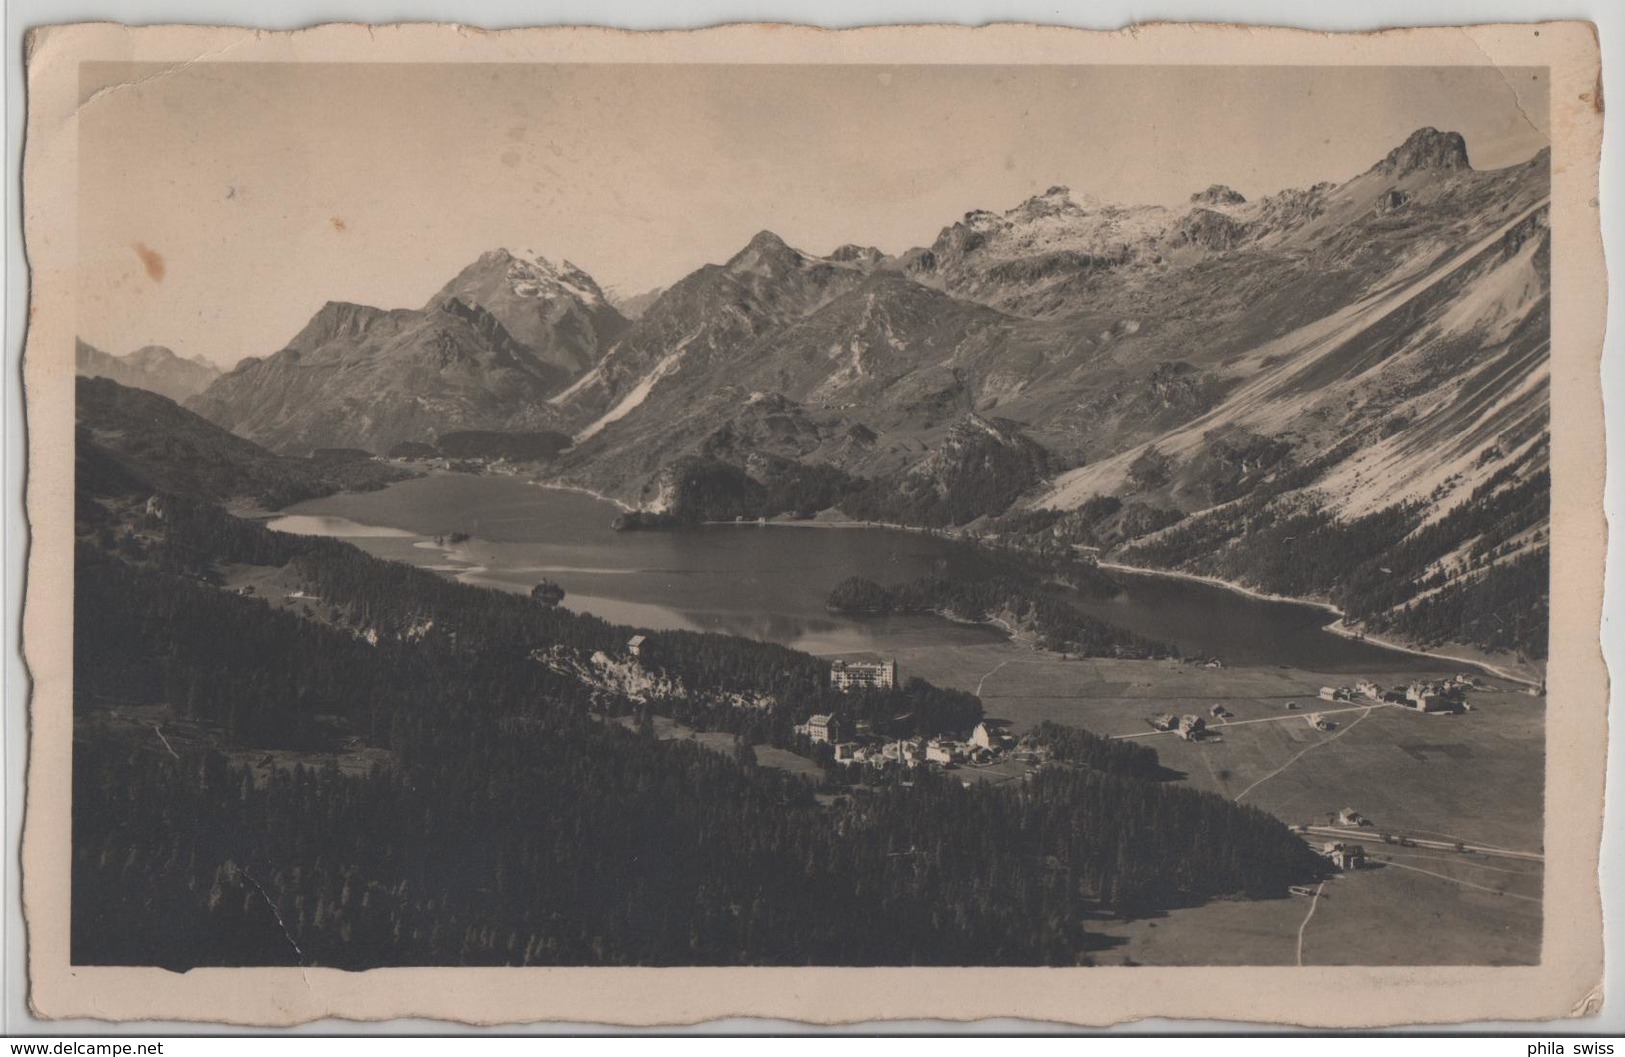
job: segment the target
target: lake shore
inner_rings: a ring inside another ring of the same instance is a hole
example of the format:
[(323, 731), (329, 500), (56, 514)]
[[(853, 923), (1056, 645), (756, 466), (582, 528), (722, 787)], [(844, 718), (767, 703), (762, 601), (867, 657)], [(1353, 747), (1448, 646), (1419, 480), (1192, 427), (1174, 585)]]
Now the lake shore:
[(1314, 607), (1337, 617), (1322, 630), (1347, 639), (1363, 642), (1398, 652), (1476, 668), (1498, 678), (1532, 688), (1542, 686), (1544, 680), (1517, 673), (1486, 658), (1447, 653), (1425, 649), (1385, 637), (1372, 635), (1349, 627), (1346, 614), (1338, 607), (1324, 600), (1297, 598), (1258, 591), (1241, 584), (1214, 577), (1181, 571), (1150, 568), (1111, 562), (1101, 562), (1097, 565), (1103, 570), (1175, 579), (1206, 584), (1262, 601), (1288, 603)]
[(1390, 650), (1464, 665), (1480, 669), (1498, 678), (1532, 688), (1544, 687), (1544, 680), (1517, 673), (1491, 661), (1472, 656), (1464, 656), (1431, 651), (1408, 645), (1392, 639), (1356, 631), (1348, 626), (1340, 619), (1325, 627), (1329, 633), (1374, 644)]
[[(1324, 599), (1296, 597), (1261, 591), (1234, 581), (1184, 571), (1137, 566), (1119, 562), (1099, 561), (1097, 567), (1104, 571), (1173, 579), (1216, 587), (1254, 600), (1312, 607), (1337, 618), (1323, 628), (1328, 633), (1406, 654), (1476, 668), (1496, 677), (1528, 687), (1543, 686), (1544, 679), (1515, 671), (1483, 655), (1468, 655), (1426, 649), (1390, 638), (1371, 635), (1348, 626), (1346, 612)], [(709, 527), (786, 527), (824, 529), (879, 529), (935, 536), (974, 545), (978, 542), (955, 530), (847, 518), (843, 515), (825, 517), (826, 511), (811, 519), (774, 518), (763, 521), (702, 521), (701, 525)], [(539, 482), (544, 487), (577, 492), (615, 505), (625, 512), (634, 508), (584, 487)], [(1014, 630), (1000, 624), (1015, 642), (1020, 638)]]
[(1338, 607), (1322, 600), (1293, 597), (1259, 591), (1238, 583), (1214, 577), (1180, 571), (1136, 566), (1120, 563), (1103, 561), (1096, 563), (1101, 570), (1122, 572), (1141, 575), (1162, 577), (1206, 584), (1261, 601), (1292, 604), (1316, 608), (1341, 618), (1345, 615)]
[(531, 484), (544, 489), (584, 495), (615, 507), (622, 513), (634, 513), (638, 508), (612, 497), (593, 490), (584, 486), (553, 480), (532, 480)]
[(703, 527), (782, 527), (824, 529), (880, 529), (926, 535), (934, 535), (941, 538), (972, 542), (952, 530), (855, 519), (799, 519), (782, 516), (764, 520), (723, 521), (709, 520), (698, 522)]
[[(817, 520), (774, 519), (767, 525), (895, 531), (889, 541), (857, 532), (715, 534), (715, 529), (759, 525), (731, 520), (674, 532), (616, 533), (609, 523), (623, 507), (584, 487), (522, 476), (438, 473), (379, 490), (308, 501), (281, 513), (318, 519), (305, 530), (363, 541), (376, 554), (497, 586), (533, 586), (539, 574), (558, 579), (570, 596), (649, 605), (670, 613), (664, 623), (654, 609), (628, 618), (652, 627), (702, 627), (793, 644), (816, 642), (813, 652), (869, 649), (896, 634), (912, 642), (923, 628), (893, 628), (829, 615), (822, 603), (833, 582), (848, 574), (886, 582), (927, 574), (973, 575), (987, 547), (972, 534), (948, 529), (882, 524), (826, 514)], [(1455, 649), (1431, 651), (1367, 640), (1329, 624), (1343, 615), (1325, 601), (1281, 597), (1209, 576), (1102, 561), (1101, 571), (1118, 574), (1128, 590), (1107, 599), (1084, 599), (1079, 604), (1090, 617), (1176, 646), (1181, 654), (1221, 657), (1227, 665), (1278, 664), (1359, 672), (1389, 664), (1423, 673), (1433, 664), (1470, 667), (1526, 685), (1539, 676)], [(483, 542), (472, 551), (451, 557), (395, 536), (416, 531), (426, 541), (455, 527)], [(1031, 650), (1037, 645), (1010, 622), (979, 621), (986, 631)], [(947, 629), (965, 624), (939, 616), (928, 623)]]

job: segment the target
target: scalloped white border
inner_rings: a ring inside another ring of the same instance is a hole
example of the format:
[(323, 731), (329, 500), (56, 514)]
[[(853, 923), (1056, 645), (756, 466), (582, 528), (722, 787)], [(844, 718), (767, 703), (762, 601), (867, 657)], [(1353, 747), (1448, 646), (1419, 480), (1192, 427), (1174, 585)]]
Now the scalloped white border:
[[(1564, 1017), (1582, 1012), (1600, 995), (1602, 944), (1596, 869), (1606, 745), (1607, 678), (1598, 644), (1604, 550), (1602, 412), (1598, 379), (1606, 289), (1596, 205), (1601, 116), (1590, 101), (1598, 86), (1597, 46), (1589, 25), (1548, 24), (1340, 35), (1280, 29), (1160, 24), (1111, 33), (1028, 26), (916, 26), (834, 31), (772, 25), (655, 34), (598, 29), (477, 30), (460, 26), (323, 26), (287, 34), (189, 26), (130, 29), (105, 23), (57, 28), (32, 35), (23, 213), (34, 292), (25, 372), (30, 433), (28, 503), (33, 534), (23, 644), (35, 685), (23, 864), (30, 933), (31, 1005), (40, 1016), (294, 1024), (330, 1016), (369, 1020), (418, 1015), (475, 1024), (567, 1021), (634, 1025), (691, 1023), (739, 1014), (830, 1024), (897, 1018), (974, 1019), (997, 1016), (1096, 1025), (1161, 1015), (1340, 1027)], [(85, 58), (182, 63), (247, 61), (624, 62), (814, 62), (1548, 65), (1552, 67), (1553, 193), (1553, 627), (1548, 725), (1546, 929), (1542, 965), (1516, 968), (844, 969), (383, 969), (364, 973), (287, 969), (192, 970), (70, 968), (66, 963), (68, 773), (70, 728), (72, 371), (76, 62)]]

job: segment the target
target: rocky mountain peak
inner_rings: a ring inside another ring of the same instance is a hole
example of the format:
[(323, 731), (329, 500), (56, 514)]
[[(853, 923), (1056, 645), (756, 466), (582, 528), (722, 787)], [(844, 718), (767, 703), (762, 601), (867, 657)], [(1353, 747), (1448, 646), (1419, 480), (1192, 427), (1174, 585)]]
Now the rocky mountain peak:
[(1049, 188), (1042, 194), (1034, 196), (1007, 212), (1004, 218), (1015, 222), (1030, 221), (1069, 214), (1080, 214), (1085, 211), (1083, 205), (1075, 201), (1069, 188), (1063, 185), (1056, 185)]
[(839, 247), (830, 253), (828, 259), (833, 261), (844, 262), (857, 262), (869, 264), (879, 263), (884, 257), (884, 253), (874, 246), (863, 246), (856, 244), (846, 244)]
[(128, 354), (125, 358), (128, 363), (144, 366), (166, 364), (181, 359), (172, 350), (165, 346), (157, 345), (145, 345)]
[(1431, 127), (1425, 127), (1414, 132), (1371, 170), (1397, 179), (1413, 172), (1435, 170), (1447, 172), (1471, 169), (1464, 138), (1458, 132), (1443, 132)]
[(764, 229), (755, 234), (745, 248), (759, 252), (776, 252), (791, 248), (780, 236), (770, 230)]
[(757, 233), (746, 246), (733, 256), (726, 264), (727, 270), (737, 275), (752, 273), (759, 275), (768, 275), (781, 273), (800, 264), (804, 258), (803, 254), (791, 247), (781, 237), (770, 231), (764, 230)]
[(383, 310), (369, 306), (340, 301), (327, 301), (286, 347), (303, 351), (308, 351), (339, 338), (352, 339), (358, 338), (378, 319), (386, 314)]
[(1195, 205), (1218, 206), (1237, 206), (1245, 204), (1247, 200), (1244, 196), (1225, 185), (1219, 184), (1214, 184), (1203, 190), (1192, 194), (1189, 201)]
[(510, 336), (537, 354), (543, 361), (566, 372), (572, 379), (591, 367), (628, 325), (624, 317), (613, 307), (601, 287), (590, 275), (567, 260), (554, 261), (529, 249), (500, 248), (486, 252), (466, 267), (431, 299), (424, 311), (440, 310), (453, 300), (478, 307), (492, 316)]
[(560, 260), (557, 264), (532, 250), (516, 251), (504, 247), (485, 253), (459, 276), (463, 287), (472, 288), (473, 283), (484, 278), (499, 276), (516, 296), (524, 298), (548, 298), (564, 294), (591, 306), (605, 304), (605, 294), (591, 276), (567, 260)]

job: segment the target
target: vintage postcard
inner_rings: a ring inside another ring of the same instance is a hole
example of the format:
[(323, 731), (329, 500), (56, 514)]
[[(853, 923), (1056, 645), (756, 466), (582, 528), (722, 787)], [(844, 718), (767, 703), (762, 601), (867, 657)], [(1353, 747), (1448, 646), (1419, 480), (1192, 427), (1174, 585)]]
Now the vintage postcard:
[(32, 545), (24, 642), (34, 684), (24, 875), (33, 1007), (43, 1016), (290, 1024), (323, 1017), (677, 1024), (740, 1014), (814, 1022), (1007, 1016), (1088, 1025), (1159, 1016), (1341, 1027), (1582, 1016), (1601, 1006), (1600, 843), (1608, 686), (1599, 645), (1603, 564), (1599, 51), (1589, 24), (1555, 23), (1345, 35), (1217, 26), (818, 29), (744, 25), (687, 33), (330, 25), (295, 33), (100, 24), (40, 28), (30, 37), (25, 217), (33, 299), (26, 357)]

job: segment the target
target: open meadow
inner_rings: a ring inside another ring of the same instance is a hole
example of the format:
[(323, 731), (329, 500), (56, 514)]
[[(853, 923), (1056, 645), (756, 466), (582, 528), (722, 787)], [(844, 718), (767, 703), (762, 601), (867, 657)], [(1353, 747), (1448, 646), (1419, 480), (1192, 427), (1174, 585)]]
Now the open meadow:
[[(906, 673), (981, 694), (988, 715), (1006, 720), (1017, 734), (1048, 719), (1138, 741), (1157, 749), (1161, 762), (1192, 785), (1267, 811), (1291, 825), (1324, 827), (1349, 806), (1373, 823), (1352, 837), (1371, 853), (1372, 868), (1340, 876), (1326, 885), (1305, 934), (1305, 964), (1371, 964), (1532, 963), (1540, 959), (1545, 700), (1493, 679), (1469, 695), (1472, 712), (1425, 715), (1392, 705), (1320, 701), (1319, 687), (1349, 683), (1351, 677), (1287, 668), (1208, 668), (1176, 661), (1068, 660), (1006, 643), (987, 646), (901, 650), (896, 657)], [(1288, 900), (1218, 902), (1173, 912), (1162, 918), (1110, 923), (1104, 931), (1124, 942), (1101, 960), (1151, 964), (1296, 963), (1298, 934), (1313, 901), (1298, 896)], [(1147, 717), (1166, 712), (1204, 716), (1213, 735), (1194, 742), (1151, 730)], [(1384, 685), (1416, 677), (1373, 670), (1365, 676)], [(1334, 728), (1317, 730), (1307, 717), (1318, 711)], [(1337, 835), (1304, 834), (1316, 846)], [(1523, 853), (1527, 858), (1499, 857), (1494, 848)], [(1212, 706), (1221, 704), (1230, 716), (1213, 718)], [(1457, 852), (1456, 842), (1489, 850)]]
[(1164, 916), (1098, 924), (1096, 928), (1119, 943), (1098, 957), (1099, 964), (1280, 965), (1511, 965), (1539, 963), (1541, 938), (1540, 863), (1383, 848), (1371, 868), (1337, 876), (1321, 887), (1318, 898), (1301, 896), (1270, 900), (1233, 900), (1174, 910)]

